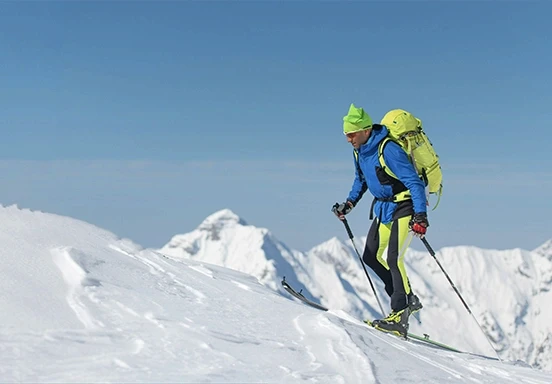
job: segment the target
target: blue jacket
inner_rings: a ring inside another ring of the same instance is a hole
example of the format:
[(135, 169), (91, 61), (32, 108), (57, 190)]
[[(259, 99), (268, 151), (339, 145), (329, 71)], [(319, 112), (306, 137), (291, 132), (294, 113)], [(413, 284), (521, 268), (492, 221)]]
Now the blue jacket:
[[(376, 169), (381, 167), (378, 156), (378, 146), (388, 133), (387, 127), (375, 125), (367, 142), (358, 149), (359, 163), (363, 175), (359, 175), (355, 158), (355, 179), (347, 200), (356, 204), (367, 190), (376, 198), (384, 199), (393, 197), (392, 185), (383, 185), (377, 177)], [(387, 166), (410, 191), (412, 197), (414, 212), (419, 213), (426, 212), (426, 204), (425, 185), (418, 175), (413, 165), (410, 161), (405, 151), (396, 143), (391, 141), (384, 146), (383, 155)], [(397, 205), (395, 202), (377, 200), (374, 206), (374, 213), (384, 225), (391, 222)]]

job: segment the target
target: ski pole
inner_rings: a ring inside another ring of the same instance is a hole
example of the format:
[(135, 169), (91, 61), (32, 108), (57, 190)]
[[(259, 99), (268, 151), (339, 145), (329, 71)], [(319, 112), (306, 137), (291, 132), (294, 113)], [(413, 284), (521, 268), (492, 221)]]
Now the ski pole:
[[(349, 225), (345, 217), (342, 221), (344, 224), (347, 232), (352, 244), (355, 251), (363, 268), (367, 278), (369, 282), (373, 292), (381, 311), (383, 317), (385, 317), (385, 314), (382, 306), (374, 286), (370, 277), (363, 262), (360, 254), (356, 246), (354, 241), (354, 237)], [(331, 210), (335, 213), (335, 207)]]
[(497, 351), (492, 344), (489, 338), (484, 331), (474, 315), (467, 304), (454, 284), (449, 276), (446, 272), (441, 264), (437, 258), (435, 253), (425, 237), (421, 237), (421, 240), (430, 254), (435, 260), (449, 282), (453, 289), (460, 299), (464, 306), (472, 317), (476, 323), (487, 340), (492, 349), (494, 350), (499, 360), (502, 361)]

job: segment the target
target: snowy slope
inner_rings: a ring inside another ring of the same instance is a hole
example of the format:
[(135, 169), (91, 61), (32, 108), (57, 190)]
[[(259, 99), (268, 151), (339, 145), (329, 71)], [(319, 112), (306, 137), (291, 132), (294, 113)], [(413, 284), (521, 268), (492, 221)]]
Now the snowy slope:
[(241, 383), (252, 382), (275, 383), (466, 383), (551, 383), (552, 375), (523, 366), (470, 355), (443, 351), (393, 337), (368, 328), (341, 312), (325, 313), (295, 302), (260, 283), (250, 275), (187, 258), (173, 260), (87, 223), (64, 217), (12, 207), (0, 207), (0, 265), (2, 276), (0, 280), (0, 382), (122, 382)]
[[(470, 247), (457, 247), (441, 249), (436, 255), (467, 303), (474, 316), (465, 308), (433, 258), (426, 252), (407, 251), (406, 262), (413, 288), (424, 304), (424, 310), (420, 312), (421, 325), (415, 320), (411, 321), (411, 332), (428, 333), (434, 338), (474, 353), (496, 356), (495, 348), (503, 360), (521, 360), (541, 369), (552, 370), (552, 311), (547, 304), (551, 302), (552, 272), (552, 240), (532, 252), (517, 249), (504, 251), (486, 250)], [(216, 264), (251, 274), (273, 289), (279, 289), (279, 281), (284, 276), (299, 280), (306, 295), (333, 309), (341, 310), (358, 318), (372, 318), (381, 316), (379, 307), (357, 255), (350, 243), (333, 238), (304, 254), (290, 249), (272, 236), (267, 229), (247, 225), (239, 216), (227, 209), (211, 215), (195, 231), (174, 237), (160, 252), (178, 258), (189, 258)], [(386, 313), (389, 309), (389, 302), (382, 285), (376, 276), (369, 272)], [(207, 229), (217, 227), (218, 239), (214, 242)], [(364, 238), (354, 239), (359, 252), (363, 251)], [(267, 265), (272, 267), (269, 273), (260, 268), (251, 266)], [(225, 256), (224, 249), (234, 258)], [(476, 320), (491, 342), (485, 337)], [(221, 217), (233, 219), (220, 221)], [(239, 252), (229, 251), (240, 248)]]

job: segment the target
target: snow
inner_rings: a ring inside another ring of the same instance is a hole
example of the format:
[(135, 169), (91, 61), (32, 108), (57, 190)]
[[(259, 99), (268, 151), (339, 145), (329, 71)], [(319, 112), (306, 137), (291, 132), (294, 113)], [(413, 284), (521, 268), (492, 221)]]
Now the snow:
[[(0, 253), (1, 257), (0, 302), (0, 382), (73, 382), (290, 383), (306, 382), (315, 383), (551, 383), (552, 374), (519, 364), (466, 354), (444, 351), (413, 342), (408, 342), (366, 327), (354, 316), (341, 310), (321, 312), (296, 301), (245, 273), (186, 257), (169, 257), (155, 250), (143, 248), (131, 241), (79, 220), (10, 206), (0, 208)], [(247, 254), (247, 246), (230, 250), (212, 244), (225, 241), (230, 233), (245, 235), (252, 241), (258, 231), (226, 212), (202, 233), (212, 236), (212, 229), (225, 222), (218, 232), (219, 239), (210, 237), (210, 250), (223, 252), (221, 259), (234, 260), (232, 252), (243, 251), (248, 256), (262, 255), (257, 251)], [(285, 254), (280, 261), (304, 256), (288, 249), (262, 230), (264, 240), (274, 247), (266, 250)], [(184, 244), (188, 247), (195, 243), (189, 237)], [(307, 272), (299, 268), (298, 277)], [(192, 248), (198, 255), (201, 248)]]

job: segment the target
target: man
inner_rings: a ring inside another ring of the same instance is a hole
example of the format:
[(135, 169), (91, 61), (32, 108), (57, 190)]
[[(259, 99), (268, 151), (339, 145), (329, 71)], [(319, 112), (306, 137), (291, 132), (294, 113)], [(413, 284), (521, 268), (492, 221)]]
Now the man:
[[(371, 118), (362, 108), (358, 108), (351, 104), (348, 114), (343, 118), (343, 130), (348, 142), (354, 147), (355, 177), (352, 188), (346, 201), (335, 207), (334, 212), (341, 220), (353, 209), (368, 189), (374, 197), (369, 218), (375, 217), (369, 230), (363, 255), (363, 261), (375, 272), (385, 285), (385, 289), (391, 299), (391, 312), (387, 317), (371, 322), (375, 327), (382, 330), (406, 335), (408, 328), (408, 319), (410, 314), (421, 309), (422, 305), (416, 295), (412, 292), (404, 264), (404, 255), (411, 239), (409, 231), (418, 236), (424, 236), (429, 225), (426, 210), (427, 203), (424, 183), (420, 178), (406, 153), (397, 142), (386, 140), (382, 151), (385, 164), (396, 178), (389, 175), (383, 167), (379, 159), (380, 144), (387, 136), (388, 130), (385, 126), (373, 124)], [(382, 256), (387, 247), (386, 261)]]

